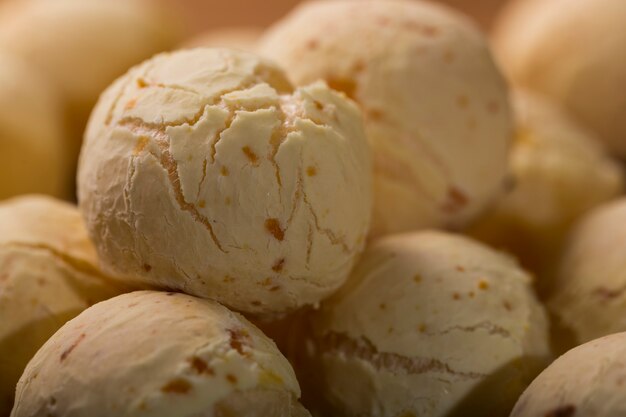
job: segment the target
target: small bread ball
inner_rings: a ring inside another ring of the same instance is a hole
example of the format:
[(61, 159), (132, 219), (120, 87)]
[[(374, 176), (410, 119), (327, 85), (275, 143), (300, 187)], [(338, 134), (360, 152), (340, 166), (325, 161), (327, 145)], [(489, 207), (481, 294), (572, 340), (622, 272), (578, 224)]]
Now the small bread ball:
[(242, 26), (240, 27), (229, 27), (218, 29), (213, 29), (199, 34), (190, 39), (186, 40), (182, 45), (183, 48), (208, 47), (216, 47), (229, 48), (250, 51), (254, 51), (258, 40), (263, 32), (261, 28)]
[(296, 401), (301, 391), (292, 368), (270, 339), (241, 316), (212, 301), (204, 300), (181, 294), (149, 291), (140, 291), (119, 296), (91, 307), (61, 328), (39, 351), (27, 367), (18, 385), (12, 417), (31, 417), (47, 415), (74, 417), (201, 417), (303, 417), (311, 415)]
[(467, 238), (439, 232), (424, 231), (411, 234), (391, 236), (374, 242), (365, 252), (347, 284), (334, 296), (322, 303), (320, 310), (311, 317), (313, 332), (306, 344), (312, 362), (322, 375), (317, 385), (332, 407), (330, 415), (390, 417), (402, 416), (431, 417), (458, 415), (469, 416), (507, 416), (519, 394), (550, 359), (546, 314), (532, 292), (529, 276), (511, 259)]
[(572, 234), (560, 268), (559, 277), (555, 285), (553, 296), (549, 301), (549, 307), (559, 320), (560, 324), (570, 331), (577, 345), (611, 333), (626, 331), (626, 258), (623, 251), (626, 246), (626, 199), (622, 198), (595, 209), (583, 218)]
[(382, 1), (370, 0), (358, 1), (338, 0), (306, 2), (269, 30), (260, 41), (259, 51), (283, 66), (295, 84), (305, 84), (321, 78), (333, 88), (343, 91), (360, 105), (365, 116), (367, 134), (372, 150), (374, 170), (374, 207), (372, 236), (430, 227), (459, 226), (476, 216), (501, 191), (507, 168), (508, 145), (512, 136), (512, 123), (505, 83), (494, 63), (483, 36), (468, 20), (445, 7), (421, 1), (397, 0)]
[(163, 10), (144, 0), (22, 0), (5, 2), (0, 8), (0, 50), (7, 50), (19, 56), (46, 75), (60, 93), (64, 101), (67, 120), (71, 133), (65, 145), (73, 159), (78, 153), (84, 127), (91, 110), (101, 92), (113, 81), (131, 67), (154, 54), (175, 46), (180, 40), (178, 24), (171, 14), (166, 15)]
[(536, 378), (520, 398), (510, 417), (614, 417), (626, 415), (626, 390), (624, 384), (626, 380), (626, 333), (618, 333), (588, 342), (569, 351), (555, 361)]
[(517, 92), (513, 100), (517, 123), (516, 135), (511, 158), (511, 168), (513, 175), (513, 188), (481, 219), (469, 229), (469, 233), (495, 247), (507, 249), (520, 258), (524, 265), (540, 275), (537, 284), (541, 294), (549, 294), (564, 241), (573, 223), (589, 210), (619, 195), (624, 187), (623, 173), (619, 165), (608, 157), (593, 135), (573, 120), (557, 106), (547, 102), (544, 98), (524, 92)]
[(43, 196), (26, 196), (5, 201), (0, 204), (0, 416), (8, 416), (12, 406), (16, 384), (27, 363), (48, 338), (66, 322), (94, 303), (123, 293), (124, 288), (114, 283), (98, 270), (95, 251), (89, 240), (80, 214), (74, 206)]
[(622, 0), (553, 0), (549, 1), (533, 0), (515, 0), (506, 8), (497, 25), (494, 35), (494, 44), (499, 60), (513, 82), (526, 88), (540, 92), (560, 103), (576, 118), (595, 132), (598, 138), (613, 152), (622, 157), (626, 157), (626, 75), (626, 25), (626, 3)]
[(63, 127), (63, 116), (59, 108), (60, 102), (53, 89), (40, 74), (23, 62), (10, 54), (0, 52), (0, 200), (20, 194), (31, 193), (43, 193), (61, 197), (67, 196), (70, 192), (66, 189), (69, 173), (66, 157)]
[(280, 69), (246, 52), (221, 49), (195, 49), (160, 55), (133, 69), (105, 92), (93, 114), (82, 153), (78, 178), (80, 206), (106, 270), (135, 276), (138, 281), (213, 299), (237, 310), (254, 314), (280, 314), (309, 303), (313, 305), (336, 290), (345, 280), (367, 236), (371, 210), (371, 171), (368, 149), (360, 113), (354, 104), (320, 82), (293, 91)]

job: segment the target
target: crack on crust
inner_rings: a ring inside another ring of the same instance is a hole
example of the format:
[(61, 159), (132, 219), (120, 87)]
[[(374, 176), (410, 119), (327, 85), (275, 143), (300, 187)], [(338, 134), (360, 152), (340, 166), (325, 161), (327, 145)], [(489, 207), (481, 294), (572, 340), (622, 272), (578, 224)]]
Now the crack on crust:
[[(242, 79), (238, 85), (231, 88), (216, 92), (212, 97), (206, 97), (201, 93), (191, 88), (176, 84), (166, 84), (155, 81), (147, 81), (150, 77), (150, 73), (157, 66), (157, 61), (152, 61), (145, 66), (142, 71), (135, 74), (129, 73), (125, 82), (121, 87), (119, 91), (108, 110), (105, 120), (105, 126), (109, 126), (113, 120), (115, 111), (119, 103), (126, 93), (129, 86), (135, 84), (139, 89), (154, 88), (176, 90), (197, 95), (205, 99), (207, 102), (203, 107), (210, 105), (215, 105), (224, 100), (223, 96), (233, 92), (247, 89), (259, 84), (264, 83), (275, 89), (279, 93), (291, 93), (293, 89), (286, 80), (282, 80), (281, 77), (270, 68), (258, 65), (254, 68), (253, 73)], [(185, 120), (172, 122), (174, 126), (186, 124)], [(222, 73), (228, 71), (233, 63), (228, 60), (228, 68), (224, 68)], [(154, 127), (164, 127), (168, 124), (160, 123)], [(199, 118), (203, 115), (201, 111)], [(124, 122), (123, 118), (120, 123)]]
[(126, 117), (121, 119), (117, 124), (122, 127), (138, 125), (146, 129), (155, 129), (164, 130), (168, 127), (179, 127), (185, 125), (192, 127), (196, 126), (201, 121), (203, 116), (210, 104), (204, 104), (197, 113), (190, 118), (184, 118), (169, 122), (161, 122), (155, 123), (151, 122), (147, 122), (140, 118), (136, 117)]
[[(195, 221), (202, 224), (210, 234), (213, 242), (222, 253), (229, 253), (222, 245), (214, 231), (210, 220), (199, 211), (195, 204), (186, 200), (182, 190), (178, 163), (171, 153), (170, 146), (171, 139), (166, 132), (166, 128), (185, 126), (193, 127), (202, 121), (208, 109), (214, 105), (230, 113), (223, 127), (212, 136), (210, 144), (210, 154), (203, 162), (201, 179), (198, 184), (196, 198), (198, 199), (207, 176), (207, 167), (216, 163), (217, 146), (236, 119), (239, 111), (254, 111), (262, 109), (275, 109), (279, 121), (270, 138), (271, 152), (266, 156), (274, 168), (275, 175), (281, 201), (282, 177), (276, 158), (281, 146), (285, 143), (290, 133), (299, 131), (296, 125), (300, 122), (309, 122), (325, 130), (333, 127), (312, 119), (305, 112), (302, 98), (297, 94), (279, 95), (279, 104), (238, 106), (227, 103), (224, 97), (230, 93), (248, 89), (260, 83), (266, 83), (279, 92), (292, 92), (291, 87), (275, 74), (269, 73), (265, 67), (256, 67), (252, 75), (243, 80), (235, 87), (219, 92), (215, 96), (206, 98), (207, 102), (191, 118), (184, 118), (168, 122), (149, 122), (137, 117), (125, 117), (115, 122), (117, 126), (127, 129), (134, 134), (146, 138), (158, 147), (158, 152), (144, 145), (130, 160), (131, 169), (127, 177), (124, 196), (127, 206), (130, 200), (129, 187), (136, 170), (135, 157), (144, 152), (150, 154), (168, 174), (169, 182), (179, 208), (190, 214)], [(337, 236), (333, 230), (323, 228), (317, 215), (304, 189), (303, 174), (303, 158), (301, 153), (301, 165), (298, 170), (297, 185), (290, 214), (285, 227), (285, 231), (289, 228), (301, 204), (305, 204), (313, 217), (313, 222), (309, 224), (307, 255), (307, 266), (310, 262), (313, 240), (313, 226), (320, 233), (326, 236), (333, 245), (340, 246), (344, 253), (352, 253), (343, 236)], [(157, 82), (146, 82), (150, 69), (146, 69), (130, 79), (121, 89), (120, 98), (124, 96), (127, 88), (133, 82), (137, 82), (141, 88), (171, 88), (197, 93), (181, 86), (170, 86)], [(112, 120), (117, 104), (117, 100), (112, 106), (110, 111)]]
[(194, 204), (187, 202), (184, 198), (178, 170), (178, 164), (169, 151), (169, 147), (167, 141), (159, 140), (157, 138), (157, 144), (161, 150), (161, 156), (153, 155), (157, 159), (168, 174), (169, 179), (177, 201), (181, 209), (190, 213), (194, 219), (196, 221), (202, 224), (208, 231), (214, 243), (221, 252), (226, 253), (228, 252), (223, 248), (216, 235), (209, 220), (206, 216), (202, 215)]
[[(124, 187), (122, 191), (122, 195), (126, 211), (128, 214), (128, 221), (126, 222), (132, 230), (138, 233), (144, 241), (146, 240), (142, 233), (136, 230), (135, 225), (136, 216), (135, 212), (131, 208), (132, 205), (131, 200), (131, 191), (133, 180), (136, 174), (136, 160), (138, 157), (139, 153), (135, 153), (131, 158), (129, 162), (129, 169)], [(138, 242), (135, 242), (135, 250), (137, 251)], [(143, 136), (148, 142), (149, 138)]]
[(211, 164), (215, 163), (217, 150), (216, 147), (221, 140), (224, 133), (226, 131), (230, 128), (236, 117), (236, 113), (233, 109), (229, 108), (226, 104), (222, 102), (220, 108), (221, 107), (229, 112), (229, 115), (227, 119), (223, 128), (216, 132), (215, 136), (212, 139), (210, 145), (210, 152)]
[(313, 230), (310, 224), (308, 225), (307, 244), (306, 263), (307, 269), (310, 264), (313, 242)]
[[(302, 102), (294, 95), (288, 96), (284, 95), (280, 97), (279, 107), (277, 107), (279, 123), (274, 130), (270, 139), (271, 151), (268, 157), (269, 161), (273, 165), (276, 179), (279, 189), (282, 188), (282, 181), (280, 167), (276, 161), (276, 157), (281, 147), (291, 132), (297, 132), (296, 124), (297, 120), (308, 120), (304, 113), (302, 106)], [(282, 196), (279, 192), (279, 198), (282, 203)]]
[(171, 154), (169, 147), (168, 137), (163, 128), (156, 128), (150, 124), (134, 121), (131, 123), (119, 124), (139, 136), (146, 136), (151, 138), (156, 144), (160, 151), (160, 156), (152, 151), (148, 151), (168, 174), (169, 181), (176, 200), (181, 210), (189, 213), (195, 221), (203, 225), (209, 233), (214, 243), (221, 252), (227, 253), (219, 241), (208, 218), (200, 213), (195, 205), (186, 201), (184, 197), (178, 171), (178, 163)]
[(113, 278), (106, 275), (90, 263), (81, 259), (70, 256), (62, 252), (51, 246), (44, 244), (40, 244), (21, 242), (13, 242), (11, 243), (3, 244), (2, 247), (24, 249), (31, 249), (44, 251), (61, 261), (69, 267), (81, 273), (93, 276), (112, 286), (118, 286), (122, 287), (122, 285), (117, 283)]
[(473, 325), (467, 326), (452, 326), (438, 332), (423, 332), (429, 336), (437, 336), (444, 335), (450, 333), (454, 331), (469, 332), (475, 331), (479, 329), (487, 330), (489, 335), (497, 335), (501, 336), (505, 338), (511, 338), (511, 334), (508, 330), (489, 321), (484, 321)]
[[(276, 181), (280, 190), (282, 187), (282, 181), (280, 168), (276, 160), (277, 153), (289, 134), (289, 130), (285, 128), (285, 114), (280, 105), (277, 109), (280, 122), (274, 130), (270, 138), (271, 151), (267, 157), (274, 169)], [(279, 192), (279, 198), (282, 203), (282, 196)]]
[(353, 253), (345, 242), (345, 238), (336, 236), (332, 230), (325, 228), (321, 227), (317, 215), (308, 199), (306, 192), (303, 192), (302, 197), (304, 203), (309, 209), (314, 221), (315, 227), (318, 231), (320, 233), (326, 236), (330, 242), (334, 245), (340, 246), (343, 252), (347, 254)]
[(198, 200), (200, 196), (202, 189), (202, 187), (206, 178), (208, 160), (206, 158), (203, 160), (202, 175), (201, 179), (198, 184), (196, 196), (196, 200)]
[(344, 253), (349, 254), (353, 252), (349, 247), (345, 241), (345, 236), (340, 237), (336, 236), (332, 230), (321, 227), (318, 216), (309, 200), (306, 192), (303, 186), (303, 172), (304, 162), (301, 152), (300, 157), (301, 161), (298, 173), (298, 179), (299, 187), (301, 187), (302, 193), (302, 201), (307, 207), (312, 215), (315, 227), (317, 231), (327, 237), (331, 244), (336, 245), (341, 247)]
[(317, 348), (320, 349), (322, 354), (336, 354), (348, 358), (355, 358), (368, 363), (379, 371), (384, 371), (392, 373), (401, 373), (411, 375), (416, 375), (428, 373), (433, 373), (444, 374), (463, 379), (479, 379), (484, 378), (488, 375), (475, 372), (464, 372), (453, 369), (446, 363), (440, 360), (434, 358), (412, 357), (408, 357), (398, 354), (378, 351), (371, 341), (364, 337), (355, 340), (343, 333), (329, 332), (322, 340), (317, 343)]
[(145, 75), (137, 78), (136, 80), (138, 85), (142, 88), (154, 88), (170, 90), (181, 91), (187, 93), (193, 94), (202, 97), (203, 95), (199, 92), (191, 88), (176, 84), (169, 84), (167, 85), (162, 83), (150, 81), (146, 80), (148, 77), (146, 73)]
[(288, 218), (285, 226), (285, 230), (289, 230), (290, 227), (297, 211), (300, 206), (302, 201), (301, 196), (303, 192), (303, 184), (300, 177), (299, 177), (296, 184), (296, 188), (293, 199), (292, 204), (292, 209)]

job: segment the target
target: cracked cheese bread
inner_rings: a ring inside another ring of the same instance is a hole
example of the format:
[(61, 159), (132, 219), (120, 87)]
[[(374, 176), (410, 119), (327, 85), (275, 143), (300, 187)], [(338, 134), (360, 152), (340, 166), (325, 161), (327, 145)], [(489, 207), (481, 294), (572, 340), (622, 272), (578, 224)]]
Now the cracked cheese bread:
[(26, 364), (49, 337), (66, 322), (94, 303), (121, 293), (124, 289), (104, 276), (98, 269), (95, 251), (88, 239), (87, 233), (78, 210), (69, 204), (41, 196), (26, 196), (4, 201), (0, 206), (0, 415), (5, 416), (10, 412), (16, 384)]
[(316, 370), (320, 378), (315, 385), (325, 396), (331, 407), (329, 415), (385, 417), (409, 416), (426, 417), (461, 416), (506, 416), (521, 392), (550, 359), (547, 316), (532, 292), (529, 276), (511, 259), (467, 238), (439, 232), (425, 231), (380, 239), (367, 249), (346, 285), (336, 294), (322, 304), (320, 311), (312, 313), (310, 337), (304, 344), (310, 365)]
[(581, 345), (569, 351), (557, 359), (538, 376), (519, 399), (510, 417), (583, 417), (587, 416), (600, 417), (616, 417), (626, 415), (626, 397), (624, 393), (624, 383), (626, 379), (626, 333), (616, 333)]
[(292, 368), (271, 340), (241, 316), (212, 301), (204, 300), (178, 293), (139, 291), (116, 297), (93, 306), (65, 325), (43, 346), (30, 363), (19, 382), (12, 417), (112, 417), (306, 417), (311, 415), (298, 403), (300, 389)]
[(318, 302), (335, 291), (344, 281), (364, 245), (369, 226), (371, 207), (371, 167), (360, 112), (352, 102), (320, 82), (294, 91), (279, 69), (252, 54), (223, 49), (192, 49), (158, 56), (131, 70), (104, 93), (92, 116), (81, 155), (78, 179), (79, 204), (106, 271), (135, 276), (138, 281), (218, 301), (236, 310), (256, 314), (277, 314)]
[(299, 86), (322, 78), (333, 88), (343, 91), (360, 105), (364, 113), (368, 138), (372, 149), (374, 176), (374, 211), (371, 235), (376, 236), (431, 227), (437, 228), (463, 225), (480, 213), (502, 190), (507, 169), (508, 148), (513, 134), (513, 124), (504, 80), (495, 66), (483, 35), (467, 20), (444, 6), (416, 0), (362, 1), (338, 0), (305, 2), (283, 20), (274, 25), (259, 42), (258, 51), (283, 67), (292, 81)]
[(69, 172), (65, 149), (62, 112), (59, 110), (60, 102), (53, 88), (46, 80), (44, 76), (13, 55), (0, 51), (0, 200), (20, 194), (41, 192), (59, 197), (69, 196)]
[(626, 330), (626, 259), (623, 254), (626, 243), (626, 199), (622, 197), (595, 209), (583, 218), (572, 232), (560, 266), (559, 272), (552, 296), (548, 301), (549, 308), (563, 328), (573, 339), (568, 342), (575, 344), (580, 344), (605, 335)]

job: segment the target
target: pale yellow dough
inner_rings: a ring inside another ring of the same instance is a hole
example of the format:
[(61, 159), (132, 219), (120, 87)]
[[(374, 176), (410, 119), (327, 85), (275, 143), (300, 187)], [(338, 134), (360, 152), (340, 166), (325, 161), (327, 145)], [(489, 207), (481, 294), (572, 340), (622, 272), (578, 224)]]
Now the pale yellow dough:
[(179, 24), (173, 14), (168, 14), (148, 0), (21, 0), (6, 2), (0, 6), (0, 50), (6, 50), (20, 57), (47, 76), (61, 95), (70, 134), (65, 141), (65, 150), (74, 159), (78, 153), (84, 127), (91, 110), (101, 92), (113, 81), (131, 67), (154, 54), (174, 47), (181, 39)]
[(305, 2), (271, 28), (259, 42), (259, 52), (283, 66), (292, 81), (299, 85), (323, 78), (332, 87), (343, 91), (355, 100), (363, 110), (373, 159), (375, 200), (372, 236), (432, 227), (461, 226), (480, 213), (502, 190), (507, 168), (508, 147), (513, 134), (513, 124), (507, 96), (507, 87), (493, 61), (483, 35), (469, 20), (443, 6), (417, 0), (361, 1), (338, 0)]
[(516, 92), (513, 103), (516, 115), (516, 137), (511, 158), (511, 169), (513, 176), (512, 189), (498, 201), (488, 213), (469, 229), (468, 233), (495, 247), (504, 248), (520, 258), (524, 266), (538, 274), (538, 286), (542, 296), (550, 292), (563, 244), (572, 224), (589, 210), (621, 194), (624, 187), (623, 173), (619, 164), (611, 159), (597, 142), (595, 136), (575, 122), (559, 107), (550, 103), (541, 97), (524, 92)]
[(363, 247), (368, 230), (371, 210), (371, 168), (360, 112), (352, 102), (319, 82), (293, 91), (278, 68), (246, 52), (221, 49), (195, 49), (160, 55), (133, 69), (106, 91), (92, 115), (80, 161), (79, 181), (79, 203), (106, 270), (134, 276), (138, 281), (217, 300), (236, 310), (259, 314), (280, 314), (307, 304), (314, 304), (335, 291), (344, 281)]
[(312, 315), (312, 335), (305, 344), (314, 372), (322, 375), (315, 388), (331, 403), (331, 415), (381, 417), (506, 416), (525, 387), (550, 359), (547, 318), (544, 310), (533, 294), (529, 276), (511, 259), (470, 239), (440, 232), (426, 231), (384, 238), (373, 243), (365, 252), (347, 284), (335, 295), (323, 303), (320, 310)]
[(69, 171), (63, 127), (63, 115), (60, 109), (61, 103), (53, 88), (47, 82), (43, 76), (16, 57), (4, 52), (0, 52), (0, 200), (20, 194), (37, 192), (49, 194), (59, 197), (69, 196)]
[(626, 258), (623, 253), (626, 242), (626, 199), (622, 198), (597, 208), (586, 216), (575, 229), (571, 237), (561, 265), (553, 296), (549, 301), (549, 306), (563, 327), (571, 332), (572, 342), (578, 344), (613, 333), (626, 331)]
[(493, 38), (494, 47), (502, 67), (515, 84), (544, 94), (561, 104), (580, 122), (594, 131), (600, 141), (619, 157), (626, 157), (626, 69), (626, 2), (622, 0), (515, 0), (508, 5), (497, 23)]
[(626, 415), (626, 398), (624, 384), (626, 380), (626, 333), (618, 333), (588, 342), (569, 351), (559, 358), (538, 376), (519, 399), (510, 417), (616, 417)]
[(66, 203), (42, 196), (27, 196), (5, 201), (0, 206), (0, 416), (6, 416), (10, 412), (16, 384), (27, 363), (48, 338), (66, 322), (94, 303), (119, 294), (125, 289), (115, 284), (98, 270), (95, 251), (88, 239), (81, 216), (76, 208)]
[(45, 415), (72, 417), (303, 417), (311, 416), (298, 402), (300, 390), (292, 368), (270, 339), (241, 316), (214, 302), (176, 293), (140, 291), (119, 296), (91, 307), (58, 331), (40, 350), (30, 363), (19, 382), (12, 417), (37, 417)]

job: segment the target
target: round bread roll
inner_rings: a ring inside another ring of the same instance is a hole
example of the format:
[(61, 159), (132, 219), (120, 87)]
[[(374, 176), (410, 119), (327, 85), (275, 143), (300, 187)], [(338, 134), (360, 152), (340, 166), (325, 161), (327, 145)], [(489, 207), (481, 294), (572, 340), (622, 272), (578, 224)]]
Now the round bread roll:
[(618, 333), (588, 342), (569, 351), (555, 361), (536, 378), (520, 398), (510, 417), (583, 417), (587, 416), (600, 417), (613, 417), (626, 415), (626, 398), (624, 384), (626, 380), (626, 333)]
[(623, 92), (626, 81), (626, 26), (626, 3), (622, 0), (516, 0), (506, 8), (496, 27), (494, 42), (498, 57), (505, 70), (516, 84), (543, 93), (561, 104), (581, 122), (593, 130), (604, 143), (617, 155), (626, 158), (626, 96)]
[(46, 415), (70, 417), (173, 417), (305, 417), (311, 415), (296, 401), (301, 392), (292, 368), (270, 339), (241, 316), (214, 302), (176, 293), (141, 291), (119, 296), (91, 307), (59, 330), (39, 351), (28, 366), (19, 382), (12, 417), (32, 417)]
[(211, 47), (216, 47), (229, 48), (250, 51), (254, 51), (258, 40), (263, 32), (261, 28), (249, 26), (251, 27), (240, 26), (242, 27), (230, 27), (219, 29), (214, 29), (201, 33), (186, 41), (182, 44), (182, 48)]
[(106, 91), (93, 114), (80, 160), (79, 200), (88, 227), (106, 270), (135, 276), (142, 282), (216, 300), (237, 310), (255, 314), (280, 314), (318, 301), (334, 292), (345, 280), (367, 236), (371, 210), (371, 167), (361, 116), (355, 105), (319, 82), (293, 91), (280, 70), (252, 54), (222, 49), (194, 49), (159, 56), (133, 69)]
[(549, 303), (550, 308), (564, 328), (570, 331), (577, 345), (605, 335), (626, 330), (626, 258), (623, 253), (623, 249), (626, 244), (626, 199), (623, 198), (602, 206), (589, 213), (574, 230), (562, 262), (559, 276)]
[(95, 251), (88, 239), (80, 214), (76, 208), (68, 204), (44, 196), (25, 196), (0, 203), (0, 416), (8, 416), (11, 409), (16, 384), (27, 363), (48, 338), (66, 322), (94, 303), (120, 294), (124, 289), (107, 278), (98, 270)]
[(549, 103), (541, 97), (518, 91), (513, 102), (517, 121), (517, 132), (511, 159), (511, 168), (514, 179), (513, 189), (498, 202), (493, 209), (469, 229), (469, 234), (495, 247), (502, 247), (516, 255), (526, 267), (540, 275), (537, 285), (541, 295), (548, 294), (552, 286), (564, 240), (572, 224), (582, 215), (592, 208), (619, 195), (623, 191), (624, 179), (620, 166), (608, 157), (592, 135), (576, 123), (557, 106)]
[(305, 84), (321, 78), (333, 88), (343, 91), (361, 106), (365, 116), (367, 134), (372, 150), (374, 169), (374, 208), (372, 236), (428, 227), (460, 226), (478, 214), (502, 190), (507, 167), (508, 146), (512, 135), (512, 124), (505, 82), (495, 66), (483, 36), (471, 23), (447, 8), (422, 1), (396, 0), (383, 1), (369, 0), (359, 1), (339, 0), (306, 2), (274, 26), (260, 41), (259, 51), (282, 65), (296, 84)]
[(68, 161), (66, 157), (63, 127), (63, 115), (59, 108), (60, 102), (53, 89), (42, 76), (23, 62), (9, 54), (0, 51), (0, 199), (26, 193), (43, 193), (61, 197), (69, 195), (68, 185), (69, 177)]
[(374, 242), (365, 252), (347, 284), (335, 295), (323, 303), (320, 310), (311, 317), (312, 333), (306, 345), (311, 364), (322, 375), (316, 386), (325, 396), (331, 407), (330, 415), (390, 417), (403, 416), (503, 416), (508, 414), (519, 395), (550, 358), (546, 313), (533, 294), (529, 277), (513, 260), (469, 239), (440, 232), (425, 231), (411, 234), (393, 236)]
[(72, 132), (66, 145), (73, 159), (78, 153), (84, 127), (90, 112), (99, 95), (108, 85), (129, 68), (154, 54), (175, 46), (180, 40), (178, 24), (171, 14), (166, 14), (146, 0), (22, 0), (5, 2), (0, 9), (0, 50), (7, 50), (19, 56), (46, 75), (56, 87), (64, 100), (68, 125)]

